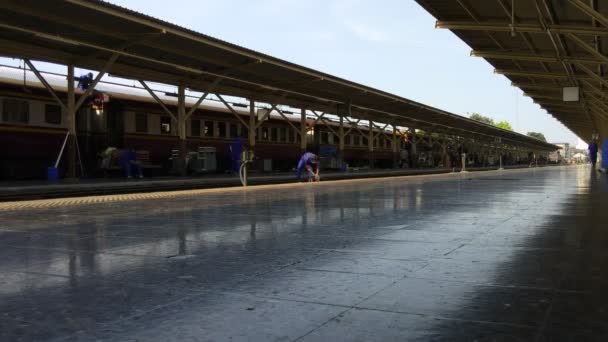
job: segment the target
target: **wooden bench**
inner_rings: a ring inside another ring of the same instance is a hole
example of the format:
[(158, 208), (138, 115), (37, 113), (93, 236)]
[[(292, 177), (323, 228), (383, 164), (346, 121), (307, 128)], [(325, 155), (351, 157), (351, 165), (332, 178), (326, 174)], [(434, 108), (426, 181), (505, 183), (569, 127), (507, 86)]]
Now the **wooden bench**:
[[(149, 151), (145, 150), (136, 150), (136, 159), (140, 164), (143, 169), (162, 169), (162, 165), (153, 164), (150, 159), (150, 155)], [(101, 159), (99, 165), (99, 169), (103, 170), (105, 176), (107, 176), (109, 172), (114, 171), (122, 172), (123, 168), (119, 164), (120, 153), (124, 150), (118, 150), (117, 152), (111, 159), (109, 166), (103, 168)]]
[(136, 153), (136, 160), (141, 163), (142, 168), (147, 169), (160, 169), (163, 167), (160, 165), (156, 164), (152, 164), (150, 160), (150, 155), (149, 151), (145, 150), (137, 150)]

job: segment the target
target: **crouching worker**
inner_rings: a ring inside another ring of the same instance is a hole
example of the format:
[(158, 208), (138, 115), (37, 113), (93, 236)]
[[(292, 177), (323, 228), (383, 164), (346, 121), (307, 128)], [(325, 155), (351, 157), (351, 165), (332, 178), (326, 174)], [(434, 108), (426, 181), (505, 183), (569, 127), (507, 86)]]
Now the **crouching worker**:
[(306, 170), (308, 177), (308, 181), (311, 182), (316, 181), (320, 181), (319, 170), (319, 161), (318, 157), (314, 154), (309, 152), (305, 152), (301, 157), (297, 166), (297, 179), (301, 182), (302, 175), (302, 171)]
[(120, 165), (124, 170), (127, 178), (132, 178), (132, 169), (134, 166), (137, 171), (139, 178), (143, 178), (143, 174), (141, 162), (137, 161), (137, 156), (135, 148), (123, 149), (120, 153), (119, 160)]

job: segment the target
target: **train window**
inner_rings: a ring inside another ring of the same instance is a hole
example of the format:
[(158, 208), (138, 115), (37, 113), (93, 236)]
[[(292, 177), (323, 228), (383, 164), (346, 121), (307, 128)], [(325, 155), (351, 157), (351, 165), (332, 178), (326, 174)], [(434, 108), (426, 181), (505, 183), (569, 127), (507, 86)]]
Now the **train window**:
[(360, 145), (361, 140), (359, 135), (354, 135), (353, 138), (353, 145), (357, 146)]
[(226, 138), (226, 122), (218, 122), (218, 136), (222, 138)]
[(270, 140), (276, 142), (278, 141), (278, 129), (276, 127), (272, 127), (271, 130), (271, 135)]
[(58, 105), (45, 104), (45, 122), (49, 124), (60, 125), (62, 120), (62, 114), (61, 107)]
[(351, 136), (349, 135), (345, 135), (344, 138), (344, 145), (350, 145), (351, 143)]
[(192, 120), (191, 121), (191, 135), (197, 137), (201, 136), (201, 121), (199, 120), (194, 119)]
[(327, 132), (321, 132), (321, 143), (324, 144), (328, 144), (329, 142), (329, 133)]
[(368, 138), (366, 137), (362, 137), (362, 145), (364, 146), (368, 146)]
[(171, 132), (171, 118), (167, 116), (161, 116), (160, 121), (160, 130), (162, 134), (170, 134)]
[(243, 138), (248, 138), (249, 136), (249, 130), (243, 126), (241, 126), (241, 131), (240, 133)]
[(148, 131), (148, 118), (146, 113), (135, 113), (135, 132), (142, 133), (147, 133)]
[(295, 133), (293, 129), (292, 128), (288, 128), (287, 130), (288, 136), (288, 142), (295, 142)]
[(284, 127), (279, 129), (279, 140), (282, 142), (286, 142), (287, 138), (287, 136), (286, 127), (285, 129)]
[(2, 115), (3, 121), (7, 122), (18, 123), (29, 123), (29, 102), (23, 100), (11, 99), (3, 99), (3, 108)]
[(205, 124), (204, 131), (204, 135), (208, 137), (213, 137), (214, 135), (215, 130), (214, 129), (214, 122), (212, 121), (205, 121), (204, 126)]
[(267, 141), (269, 137), (268, 128), (269, 127), (262, 127), (262, 132), (261, 136), (262, 140)]
[(238, 135), (238, 124), (234, 123), (230, 123), (230, 137), (232, 138), (236, 138)]

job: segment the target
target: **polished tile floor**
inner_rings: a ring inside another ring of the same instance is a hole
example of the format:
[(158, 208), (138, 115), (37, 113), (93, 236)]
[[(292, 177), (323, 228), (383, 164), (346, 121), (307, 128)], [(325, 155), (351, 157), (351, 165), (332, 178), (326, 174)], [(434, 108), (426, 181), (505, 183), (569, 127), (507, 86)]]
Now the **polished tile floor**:
[(579, 166), (298, 185), (268, 187), (256, 190), (184, 194), (179, 196), (108, 202), (76, 201), (54, 206), (32, 206), (0, 211), (0, 340), (5, 341), (498, 341), (607, 341), (608, 333), (608, 182), (605, 175), (593, 172), (588, 166)]

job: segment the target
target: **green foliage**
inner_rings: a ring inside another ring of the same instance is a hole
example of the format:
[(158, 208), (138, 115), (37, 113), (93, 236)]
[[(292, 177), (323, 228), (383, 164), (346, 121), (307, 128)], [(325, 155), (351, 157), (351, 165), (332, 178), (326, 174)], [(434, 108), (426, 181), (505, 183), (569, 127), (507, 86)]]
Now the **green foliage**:
[(528, 132), (527, 135), (531, 137), (535, 138), (544, 142), (546, 142), (547, 141), (543, 133), (537, 132)]
[(471, 113), (469, 117), (470, 119), (478, 121), (491, 125), (495, 125), (494, 121), (492, 118), (484, 116), (478, 113)]
[(496, 122), (495, 126), (506, 130), (513, 131), (513, 129), (509, 122), (505, 121), (502, 121), (497, 123)]
[(495, 123), (493, 119), (489, 117), (481, 115), (482, 114), (476, 113), (470, 113), (469, 117), (470, 119), (478, 121), (491, 125), (504, 129), (511, 131), (513, 131), (513, 129), (509, 122), (505, 121), (500, 121), (502, 122)]

